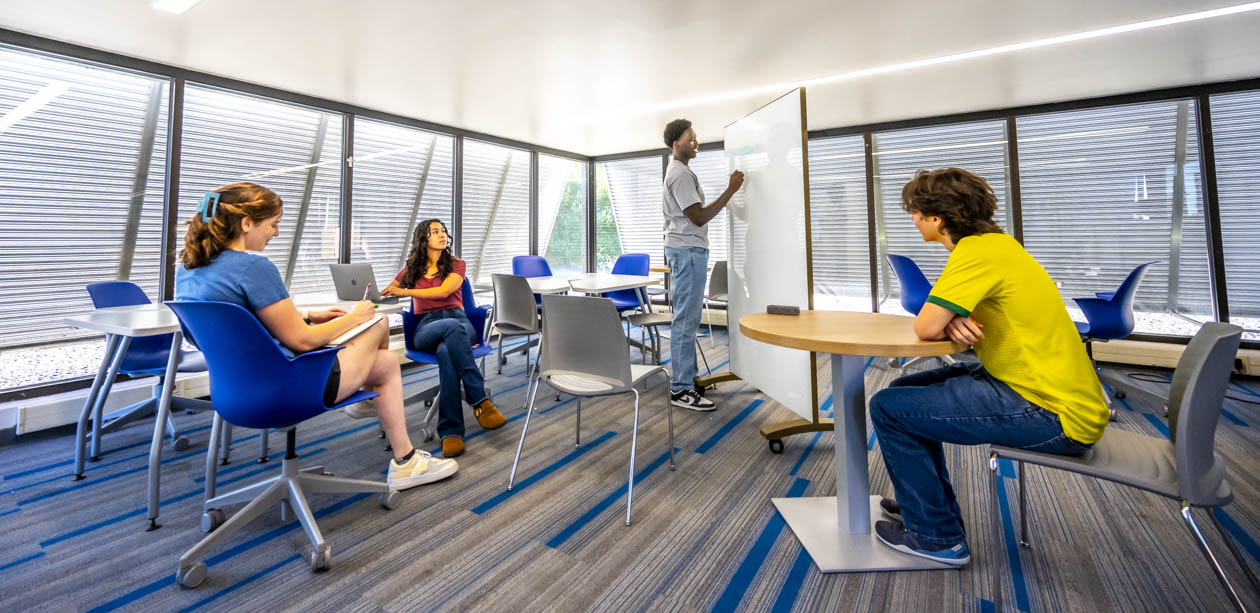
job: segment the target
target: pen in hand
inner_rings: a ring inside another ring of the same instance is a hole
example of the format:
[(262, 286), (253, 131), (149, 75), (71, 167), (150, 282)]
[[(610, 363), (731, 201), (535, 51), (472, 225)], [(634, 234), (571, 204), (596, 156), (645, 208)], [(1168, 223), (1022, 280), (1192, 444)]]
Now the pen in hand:
[(371, 283), (370, 283), (366, 285), (364, 294), (361, 300), (367, 300), (371, 287)]

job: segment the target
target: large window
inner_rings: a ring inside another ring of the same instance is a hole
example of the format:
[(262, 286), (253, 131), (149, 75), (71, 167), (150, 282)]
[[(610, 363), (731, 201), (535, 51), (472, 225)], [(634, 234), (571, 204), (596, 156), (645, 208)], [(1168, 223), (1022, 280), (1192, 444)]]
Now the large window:
[(462, 235), (456, 238), (456, 248), (467, 264), (467, 276), (477, 288), (490, 288), (492, 273), (511, 273), (511, 261), (514, 256), (529, 254), (530, 243), (529, 228), (529, 152), (471, 140), (465, 140), (463, 150)]
[(158, 299), (169, 83), (162, 79), (0, 47), (0, 271), (0, 352), (0, 390), (92, 374), (104, 349), (99, 333), (66, 327), (61, 318), (92, 309), (85, 285), (94, 282), (121, 279), (136, 282), (154, 301)]
[(279, 235), (268, 244), (263, 254), (277, 266), (291, 294), (330, 291), (332, 286), (328, 265), (339, 260), (342, 115), (218, 89), (188, 84), (185, 91), (179, 202), (179, 234), (182, 241), (186, 221), (194, 215), (197, 201), (205, 191), (236, 182), (253, 182), (275, 191), (285, 203)]
[(1056, 281), (1074, 319), (1085, 321), (1071, 297), (1091, 297), (1097, 292), (1114, 291), (1132, 269), (1143, 262), (1156, 262), (1146, 273), (1135, 299), (1136, 332), (1187, 336), (1196, 333), (1201, 322), (1213, 318), (1198, 164), (1198, 137), (1193, 101), (1185, 100), (1093, 109), (1023, 117), (1017, 119), (1024, 245)]
[(1000, 120), (912, 129), (874, 134), (872, 155), (876, 189), (876, 222), (880, 312), (905, 313), (899, 301), (900, 293), (896, 277), (883, 255), (893, 253), (908, 256), (918, 264), (929, 280), (934, 282), (943, 269), (949, 252), (937, 243), (925, 243), (901, 205), (901, 190), (918, 170), (946, 167), (961, 167), (982, 176), (994, 190), (999, 202), (999, 209), (995, 218), (1003, 229), (1010, 230), (1006, 188), (1007, 169), (1005, 124)]
[(453, 137), (375, 121), (356, 119), (354, 130), (354, 174), (351, 243), (351, 260), (371, 262), (377, 282), (385, 286), (402, 267), (411, 248), (412, 235), (416, 224), (425, 219), (439, 218), (450, 227), (452, 222), (452, 185)]
[[(690, 160), (689, 165), (692, 171), (696, 173), (703, 191), (706, 205), (717, 199), (725, 190), (730, 180), (724, 150), (708, 150), (699, 152), (696, 158)], [(706, 224), (710, 249), (709, 260), (711, 266), (714, 261), (728, 260), (729, 234), (729, 211), (723, 210)]]
[(1247, 329), (1244, 338), (1255, 340), (1260, 338), (1260, 233), (1256, 228), (1256, 221), (1260, 216), (1260, 90), (1211, 97), (1210, 103), (1225, 266), (1230, 321)]
[(653, 266), (664, 266), (663, 240), (664, 222), (662, 207), (662, 156), (612, 161), (597, 164), (597, 201), (596, 205), (597, 225), (597, 270), (609, 271), (617, 257), (623, 253), (649, 253)]
[(548, 155), (539, 155), (538, 216), (538, 251), (544, 255), (553, 271), (581, 272), (585, 270), (587, 246), (586, 219), (587, 184), (587, 163)]
[(867, 202), (864, 145), (862, 136), (812, 139), (808, 142), (814, 305), (816, 309), (870, 312), (871, 308)]

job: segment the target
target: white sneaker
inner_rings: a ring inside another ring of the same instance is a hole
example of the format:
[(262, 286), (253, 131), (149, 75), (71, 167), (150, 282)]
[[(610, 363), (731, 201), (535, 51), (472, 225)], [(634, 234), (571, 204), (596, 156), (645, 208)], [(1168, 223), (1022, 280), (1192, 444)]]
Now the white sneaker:
[(413, 487), (437, 481), (453, 475), (458, 469), (458, 463), (452, 459), (437, 459), (432, 457), (430, 453), (416, 449), (410, 459), (401, 465), (395, 460), (391, 460), (388, 472), (387, 482), (391, 491), (403, 490)]
[(701, 396), (693, 389), (687, 389), (677, 392), (671, 393), (671, 403), (676, 406), (697, 411), (710, 411), (714, 410), (716, 406), (714, 402)]
[(346, 415), (354, 419), (377, 418), (378, 412), (373, 401), (369, 399), (346, 407), (342, 409)]

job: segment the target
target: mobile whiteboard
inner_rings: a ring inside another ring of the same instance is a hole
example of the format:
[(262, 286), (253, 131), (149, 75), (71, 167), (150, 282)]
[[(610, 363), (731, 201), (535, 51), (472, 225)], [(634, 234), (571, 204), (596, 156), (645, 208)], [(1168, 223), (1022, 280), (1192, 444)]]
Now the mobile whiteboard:
[(745, 175), (743, 187), (730, 202), (728, 281), (729, 285), (730, 367), (734, 374), (809, 421), (813, 419), (817, 402), (813, 356), (810, 352), (779, 347), (750, 339), (737, 332), (739, 319), (745, 315), (765, 311), (768, 304), (793, 305), (803, 310), (812, 309), (812, 291), (807, 190), (805, 92), (800, 87), (726, 127), (723, 143), (729, 172), (740, 169)]

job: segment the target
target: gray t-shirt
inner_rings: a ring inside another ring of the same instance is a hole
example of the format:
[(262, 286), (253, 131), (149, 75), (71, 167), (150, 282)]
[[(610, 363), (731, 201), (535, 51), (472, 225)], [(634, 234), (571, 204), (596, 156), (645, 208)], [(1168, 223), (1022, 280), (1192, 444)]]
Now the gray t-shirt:
[(671, 159), (664, 176), (663, 205), (665, 238), (664, 245), (671, 248), (688, 248), (693, 247), (708, 248), (707, 227), (695, 225), (684, 213), (684, 209), (697, 203), (705, 205), (705, 197), (697, 176), (687, 165), (675, 159)]

